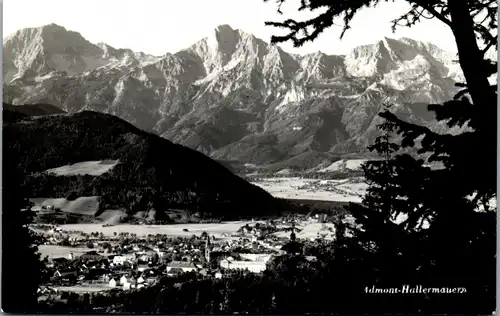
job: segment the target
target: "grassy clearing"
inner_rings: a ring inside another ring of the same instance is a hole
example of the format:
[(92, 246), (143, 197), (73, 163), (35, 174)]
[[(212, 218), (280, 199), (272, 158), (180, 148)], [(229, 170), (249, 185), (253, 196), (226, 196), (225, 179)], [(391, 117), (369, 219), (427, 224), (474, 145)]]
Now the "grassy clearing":
[(86, 175), (99, 176), (112, 170), (119, 162), (118, 160), (101, 160), (97, 161), (86, 161), (68, 165), (63, 166), (56, 168), (46, 170), (47, 173), (52, 173), (58, 176)]
[(102, 220), (103, 224), (109, 224), (116, 225), (120, 223), (121, 223), (122, 219), (126, 217), (128, 215), (122, 210), (105, 210), (98, 216), (96, 217), (101, 220)]
[(99, 205), (98, 196), (92, 196), (88, 197), (80, 197), (72, 201), (70, 201), (64, 198), (33, 198), (29, 200), (34, 204), (33, 210), (40, 210), (44, 206), (46, 207), (51, 205), (62, 210), (64, 212), (82, 215), (95, 215)]
[(351, 159), (349, 160), (340, 160), (333, 163), (327, 167), (317, 171), (322, 173), (326, 172), (329, 172), (347, 170), (361, 170), (361, 165), (367, 161), (366, 159)]

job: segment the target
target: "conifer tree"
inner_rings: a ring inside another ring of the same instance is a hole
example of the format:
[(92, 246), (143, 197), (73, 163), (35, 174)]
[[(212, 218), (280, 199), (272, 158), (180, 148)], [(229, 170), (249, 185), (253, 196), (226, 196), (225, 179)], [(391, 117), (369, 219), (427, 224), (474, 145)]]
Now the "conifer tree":
[[(387, 154), (392, 149), (413, 147), (417, 149), (417, 155), (396, 153), (389, 159), (369, 163), (364, 166), (365, 175), (370, 186), (361, 206), (352, 205), (348, 208), (356, 219), (355, 241), (363, 247), (363, 255), (357, 257), (356, 264), (365, 263), (363, 274), (373, 281), (388, 284), (417, 281), (426, 286), (445, 287), (465, 287), (468, 293), (461, 295), (409, 299), (397, 306), (400, 296), (390, 302), (395, 311), (403, 311), (491, 313), (495, 306), (495, 208), (488, 202), (496, 196), (496, 90), (496, 86), (490, 86), (488, 78), (496, 72), (496, 63), (484, 58), (487, 49), (497, 46), (497, 2), (484, 0), (442, 0), (438, 1), (412, 0), (410, 11), (394, 20), (393, 28), (405, 21), (407, 27), (414, 25), (423, 17), (439, 19), (452, 30), (457, 45), (459, 62), (467, 82), (456, 84), (464, 89), (452, 100), (440, 105), (429, 105), (428, 110), (435, 112), (436, 120), (445, 122), (450, 127), (462, 128), (460, 133), (436, 133), (428, 128), (404, 121), (386, 109), (380, 115), (385, 121), (381, 128), (384, 132), (393, 131), (403, 137), (400, 144), (390, 146), (383, 134), (370, 149)], [(344, 21), (343, 36), (355, 14), (363, 7), (376, 6), (384, 1), (372, 0), (348, 1), (302, 0), (300, 10), (314, 10), (325, 8), (324, 12), (306, 21), (299, 22), (289, 19), (283, 22), (270, 22), (266, 24), (289, 29), (289, 35), (272, 37), (272, 42), (292, 41), (296, 47), (315, 39), (325, 29), (333, 25), (333, 18), (342, 17)], [(397, 223), (393, 221), (398, 215), (405, 219)], [(478, 38), (484, 47), (479, 49)], [(280, 5), (287, 0), (277, 0)]]
[(19, 169), (17, 164), (19, 160), (10, 152), (4, 152), (3, 159), (2, 192), (3, 197), (2, 216), (2, 311), (9, 313), (37, 313), (38, 288), (41, 282), (44, 265), (40, 258), (37, 247), (40, 240), (27, 226), (32, 220), (33, 216), (30, 205), (23, 188), (23, 172)]

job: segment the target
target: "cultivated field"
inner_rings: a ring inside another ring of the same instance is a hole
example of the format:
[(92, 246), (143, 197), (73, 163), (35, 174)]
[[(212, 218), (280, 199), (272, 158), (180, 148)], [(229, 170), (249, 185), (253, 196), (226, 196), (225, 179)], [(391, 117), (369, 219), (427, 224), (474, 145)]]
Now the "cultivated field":
[(83, 175), (87, 175), (98, 176), (110, 171), (120, 162), (117, 160), (101, 160), (99, 161), (87, 161), (63, 166), (56, 168), (46, 170), (47, 173), (52, 173), (61, 176)]
[(366, 188), (366, 184), (362, 182), (349, 179), (337, 180), (322, 180), (299, 178), (267, 178), (260, 181), (251, 182), (262, 188), (274, 196), (280, 198), (292, 199), (311, 200), (333, 201), (344, 202), (360, 202)]

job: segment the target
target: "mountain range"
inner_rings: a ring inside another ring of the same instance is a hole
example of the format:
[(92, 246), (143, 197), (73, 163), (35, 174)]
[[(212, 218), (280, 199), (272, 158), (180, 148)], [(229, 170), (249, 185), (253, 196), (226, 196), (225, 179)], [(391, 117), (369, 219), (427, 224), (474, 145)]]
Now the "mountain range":
[(89, 110), (115, 115), (144, 130), (199, 151), (215, 159), (247, 164), (264, 165), (282, 164), (287, 167), (306, 168), (330, 158), (356, 153), (363, 155), (366, 147), (377, 135), (378, 114), (384, 101), (393, 103), (392, 110), (402, 117), (438, 129), (445, 127), (433, 121), (433, 116), (426, 108), (427, 103), (438, 103), (452, 98), (456, 92), (455, 83), (464, 81), (455, 53), (445, 52), (436, 45), (405, 38), (396, 39), (384, 38), (374, 44), (355, 47), (347, 55), (328, 55), (320, 52), (304, 55), (291, 54), (246, 32), (223, 24), (210, 32), (207, 37), (176, 53), (154, 56), (128, 49), (117, 49), (103, 43), (93, 44), (77, 33), (51, 23), (42, 27), (22, 29), (3, 40), (4, 101), (14, 104), (52, 104), (70, 113)]

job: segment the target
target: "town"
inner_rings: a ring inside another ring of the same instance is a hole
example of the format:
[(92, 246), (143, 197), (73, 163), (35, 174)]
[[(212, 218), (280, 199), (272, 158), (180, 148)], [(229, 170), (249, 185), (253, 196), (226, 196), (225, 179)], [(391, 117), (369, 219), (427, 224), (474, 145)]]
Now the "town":
[[(270, 260), (286, 253), (285, 246), (290, 240), (291, 236), (306, 237), (310, 241), (328, 238), (333, 238), (334, 231), (333, 224), (327, 222), (331, 219), (325, 214), (295, 215), (276, 220), (256, 221), (243, 225), (235, 232), (230, 234), (222, 233), (217, 237), (204, 232), (198, 235), (193, 234), (189, 237), (160, 234), (150, 234), (139, 236), (133, 233), (123, 232), (106, 235), (99, 231), (88, 233), (75, 230), (64, 230), (57, 225), (45, 224), (35, 224), (30, 227), (44, 240), (40, 248), (53, 247), (70, 250), (67, 255), (48, 258), (44, 278), (44, 284), (40, 289), (40, 300), (63, 300), (69, 293), (86, 294), (98, 292), (102, 294), (113, 290), (126, 291), (144, 288), (153, 285), (162, 277), (176, 276), (183, 273), (195, 272), (202, 278), (221, 278), (230, 277), (234, 272), (253, 273), (261, 273), (267, 269), (267, 265)], [(322, 227), (315, 235), (311, 232), (306, 233), (307, 227)], [(308, 256), (307, 260), (315, 260), (314, 256)]]

